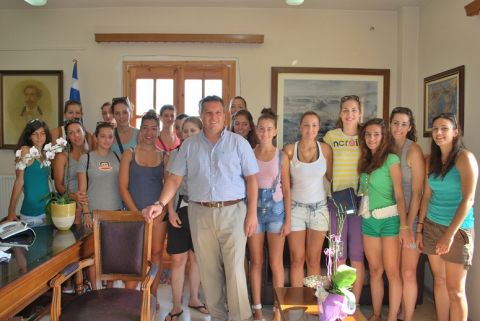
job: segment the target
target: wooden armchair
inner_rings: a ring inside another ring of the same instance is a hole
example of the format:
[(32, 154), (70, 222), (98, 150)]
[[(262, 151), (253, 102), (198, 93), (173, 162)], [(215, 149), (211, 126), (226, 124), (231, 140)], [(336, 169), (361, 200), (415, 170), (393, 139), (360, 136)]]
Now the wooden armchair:
[[(145, 221), (140, 212), (120, 211), (94, 211), (94, 257), (69, 265), (49, 282), (53, 290), (53, 296), (51, 308), (51, 321), (104, 320), (126, 320), (145, 321), (156, 320), (156, 299), (150, 292), (150, 288), (159, 267), (150, 263), (152, 231), (152, 224)], [(77, 279), (77, 284), (82, 278), (82, 269), (95, 265), (97, 287), (99, 290), (89, 292), (75, 297), (63, 307), (61, 305), (62, 283), (74, 275)], [(141, 291), (133, 289), (117, 288), (100, 289), (102, 280), (108, 281), (119, 280), (141, 282)]]

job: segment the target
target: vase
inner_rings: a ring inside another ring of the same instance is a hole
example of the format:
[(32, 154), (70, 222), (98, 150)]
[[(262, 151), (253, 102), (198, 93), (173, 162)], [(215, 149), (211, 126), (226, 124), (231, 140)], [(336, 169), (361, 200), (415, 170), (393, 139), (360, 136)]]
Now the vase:
[(335, 239), (333, 243), (333, 257), (334, 255), (333, 262), (333, 273), (334, 275), (337, 270), (338, 266), (338, 262), (343, 259), (343, 241), (340, 239)]
[(76, 205), (76, 201), (68, 204), (58, 204), (52, 203), (50, 204), (51, 208), (51, 215), (52, 221), (55, 227), (60, 230), (69, 230), (73, 224), (75, 219)]

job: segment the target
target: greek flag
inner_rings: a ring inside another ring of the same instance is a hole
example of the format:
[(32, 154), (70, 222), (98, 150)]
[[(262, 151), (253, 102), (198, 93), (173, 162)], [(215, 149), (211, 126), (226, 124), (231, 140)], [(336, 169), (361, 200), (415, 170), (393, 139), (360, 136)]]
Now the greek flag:
[(78, 82), (77, 62), (75, 59), (74, 63), (72, 75), (72, 82), (70, 91), (70, 95), (69, 99), (71, 100), (75, 100), (76, 101), (81, 102), (80, 96), (80, 92)]

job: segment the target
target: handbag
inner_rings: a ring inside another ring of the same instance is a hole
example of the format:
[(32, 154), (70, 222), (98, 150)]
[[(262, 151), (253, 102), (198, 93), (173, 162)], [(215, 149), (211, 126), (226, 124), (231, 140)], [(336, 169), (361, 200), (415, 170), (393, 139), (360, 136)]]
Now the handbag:
[(368, 189), (369, 174), (366, 175), (365, 187), (364, 185), (365, 190), (363, 193), (362, 200), (361, 198), (359, 209), (359, 215), (366, 219), (370, 218), (369, 204)]
[(366, 219), (370, 218), (369, 203), (368, 195), (364, 195), (361, 200), (360, 203), (358, 214), (364, 218)]
[(357, 198), (354, 189), (351, 187), (345, 189), (333, 192), (331, 192), (331, 196), (334, 204), (337, 210), (337, 214), (342, 213), (346, 215), (356, 215), (358, 210)]

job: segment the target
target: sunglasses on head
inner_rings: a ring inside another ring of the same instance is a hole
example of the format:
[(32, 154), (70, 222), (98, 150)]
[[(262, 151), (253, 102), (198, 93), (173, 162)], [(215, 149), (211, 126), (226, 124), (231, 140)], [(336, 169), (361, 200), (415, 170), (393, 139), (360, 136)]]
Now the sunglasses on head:
[(399, 113), (408, 114), (406, 115), (412, 116), (412, 112), (409, 108), (405, 107), (396, 107), (392, 110), (392, 114)]
[(96, 127), (101, 126), (109, 126), (113, 128), (114, 124), (111, 122), (102, 121), (98, 121), (96, 124)]
[(119, 103), (122, 103), (127, 105), (130, 106), (130, 102), (128, 97), (124, 96), (126, 97), (120, 97), (112, 98), (112, 106)]
[(435, 120), (436, 120), (440, 118), (447, 119), (451, 120), (457, 128), (458, 126), (458, 121), (455, 113), (442, 113), (433, 118), (432, 124)]
[(358, 96), (356, 95), (346, 95), (341, 98), (341, 103), (342, 103), (348, 100), (354, 100), (358, 102), (360, 101)]
[(66, 126), (73, 123), (77, 123), (81, 125), (83, 125), (82, 120), (79, 118), (73, 118), (71, 119), (67, 119), (63, 121), (63, 125)]

